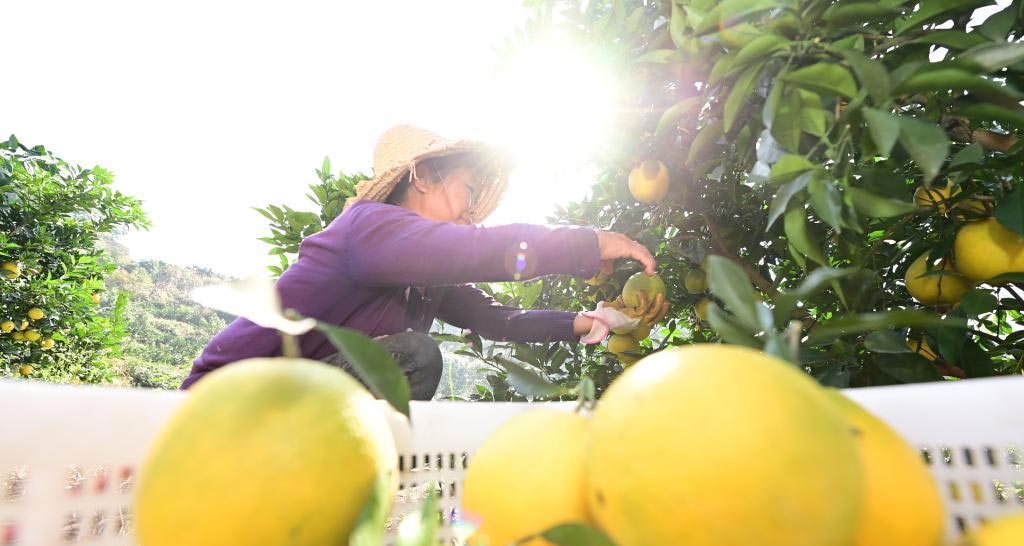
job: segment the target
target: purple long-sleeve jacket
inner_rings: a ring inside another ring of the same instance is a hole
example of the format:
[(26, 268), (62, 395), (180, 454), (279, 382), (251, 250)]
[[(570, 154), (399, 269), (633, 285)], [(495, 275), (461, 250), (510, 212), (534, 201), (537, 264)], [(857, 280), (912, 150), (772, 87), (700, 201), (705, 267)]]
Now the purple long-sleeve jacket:
[[(523, 310), (500, 305), (481, 291), (466, 283), (523, 280), (556, 273), (592, 277), (600, 267), (597, 235), (592, 229), (521, 224), (487, 227), (432, 221), (399, 206), (359, 200), (321, 232), (304, 239), (298, 259), (275, 283), (285, 309), (296, 309), (302, 315), (358, 330), (372, 337), (410, 330), (427, 333), (435, 317), (457, 327), (470, 328), (487, 339), (530, 342), (578, 340), (573, 332), (574, 312)], [(188, 388), (207, 373), (226, 364), (248, 358), (281, 355), (280, 334), (239, 317), (214, 337), (195, 361), (181, 388)], [(299, 339), (303, 357), (320, 360), (337, 352), (323, 334), (313, 330)]]

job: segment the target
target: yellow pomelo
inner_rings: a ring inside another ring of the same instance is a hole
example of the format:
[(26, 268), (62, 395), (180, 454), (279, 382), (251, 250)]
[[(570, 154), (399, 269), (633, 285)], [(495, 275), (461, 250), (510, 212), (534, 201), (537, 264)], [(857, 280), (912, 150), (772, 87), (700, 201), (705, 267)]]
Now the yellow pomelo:
[(24, 334), (25, 340), (32, 342), (38, 341), (41, 337), (41, 335), (38, 331), (34, 330), (27, 330)]
[(693, 294), (701, 293), (707, 289), (706, 275), (704, 271), (700, 269), (691, 269), (686, 275), (684, 279), (684, 284), (688, 293)]
[(42, 309), (38, 308), (31, 308), (27, 313), (28, 318), (31, 320), (39, 320), (45, 317), (45, 313)]
[(631, 171), (628, 180), (628, 186), (632, 195), (637, 201), (647, 204), (656, 204), (663, 200), (667, 194), (669, 186), (669, 175), (666, 165), (659, 161), (645, 161)]
[[(932, 269), (928, 271), (928, 252), (926, 252), (913, 261), (907, 271), (905, 279), (906, 287), (910, 295), (925, 305), (946, 304), (955, 304), (971, 288), (971, 283), (956, 272), (948, 260), (942, 260), (941, 264), (933, 264)], [(935, 275), (936, 270), (943, 272)], [(927, 272), (931, 275), (924, 276)]]
[(637, 341), (641, 341), (649, 337), (652, 330), (654, 326), (654, 323), (641, 323), (638, 327), (628, 334)]
[(626, 306), (631, 307), (638, 307), (640, 303), (639, 292), (645, 292), (648, 304), (652, 303), (656, 294), (666, 295), (666, 288), (663, 280), (658, 274), (648, 276), (645, 272), (641, 271), (631, 275), (623, 286), (622, 295), (622, 299)]
[(641, 350), (639, 343), (635, 338), (630, 335), (626, 335), (614, 334), (608, 338), (608, 351), (614, 353), (623, 363), (628, 365), (637, 361), (639, 357), (627, 354), (627, 352), (637, 352)]
[(828, 391), (844, 413), (854, 431), (854, 436), (859, 447), (863, 472), (863, 502), (856, 546), (882, 546), (898, 544), (902, 546), (936, 546), (944, 532), (944, 509), (938, 488), (918, 451), (881, 420), (838, 391)]
[(954, 208), (958, 212), (955, 216), (957, 220), (962, 222), (976, 220), (980, 216), (986, 215), (989, 211), (989, 206), (983, 201), (973, 198), (969, 198), (963, 200), (956, 204)]
[[(590, 521), (586, 503), (585, 473), (584, 459), (589, 430), (589, 420), (575, 413), (546, 409), (527, 411), (509, 419), (490, 436), (470, 459), (463, 484), (462, 503), (466, 518), (480, 526), (468, 543), (472, 545), (500, 546), (563, 523)], [(549, 544), (547, 540), (535, 539), (525, 544), (536, 546)]]
[(138, 538), (141, 546), (193, 546), (328, 545), (345, 544), (377, 477), (387, 472), (395, 479), (396, 450), (382, 406), (355, 380), (335, 367), (304, 359), (266, 358), (241, 361), (214, 371), (193, 387), (151, 446), (141, 469), (136, 505)]
[(10, 320), (0, 323), (0, 331), (5, 332), (5, 333), (10, 332), (15, 329), (15, 324)]
[(25, 337), (24, 333), (19, 331), (15, 331), (12, 335), (12, 339), (16, 341), (24, 341)]
[(751, 349), (731, 345), (703, 344), (661, 351), (631, 366), (611, 384), (594, 411), (588, 460), (588, 500), (593, 518), (618, 546), (684, 545), (691, 546), (837, 546), (853, 544), (861, 502), (861, 470), (857, 446), (841, 411), (811, 378), (791, 365)]
[(40, 345), (43, 350), (49, 350), (55, 347), (55, 341), (51, 338), (46, 338), (41, 341)]
[(7, 279), (13, 280), (19, 277), (21, 273), (21, 268), (17, 263), (11, 262), (6, 262), (0, 267), (0, 271)]
[(956, 269), (965, 276), (976, 281), (984, 281), (1008, 272), (1024, 272), (1024, 240), (1015, 233), (1001, 225), (995, 218), (970, 223), (962, 227), (957, 234), (954, 244), (954, 250), (956, 258)]
[(1018, 546), (1024, 543), (1024, 513), (1016, 513), (1002, 516), (983, 525), (977, 530), (971, 533), (965, 541), (964, 546)]
[(943, 214), (949, 209), (949, 202), (950, 198), (960, 193), (959, 187), (954, 188), (948, 182), (946, 186), (940, 186), (934, 185), (929, 188), (921, 186), (916, 189), (914, 195), (914, 200), (917, 205), (922, 206), (933, 206), (937, 207), (939, 212)]
[(938, 359), (938, 355), (935, 350), (931, 347), (926, 338), (921, 338), (913, 340), (907, 340), (907, 346), (912, 350), (921, 356), (931, 361), (935, 361)]
[(697, 316), (700, 321), (706, 321), (708, 318), (708, 309), (712, 301), (708, 298), (703, 298), (697, 302), (694, 306), (695, 312)]
[(19, 373), (23, 376), (28, 377), (33, 371), (33, 367), (30, 365), (24, 365), (19, 368)]

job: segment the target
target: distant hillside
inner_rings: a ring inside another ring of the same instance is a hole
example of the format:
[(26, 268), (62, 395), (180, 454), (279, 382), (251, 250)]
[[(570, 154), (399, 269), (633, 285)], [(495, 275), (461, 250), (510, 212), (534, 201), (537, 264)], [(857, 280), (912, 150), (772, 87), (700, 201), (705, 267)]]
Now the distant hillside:
[(192, 302), (189, 295), (193, 288), (222, 282), (228, 278), (211, 271), (195, 267), (182, 267), (158, 261), (131, 261), (124, 246), (112, 239), (104, 242), (118, 268), (106, 278), (106, 290), (101, 301), (102, 306), (112, 305), (119, 292), (127, 292), (130, 298), (127, 313), (127, 331), (122, 355), (113, 359), (112, 363), (122, 377), (122, 384), (134, 386), (173, 389), (178, 387), (190, 368), (192, 360), (196, 357), (211, 337), (224, 328), (231, 316), (213, 311)]

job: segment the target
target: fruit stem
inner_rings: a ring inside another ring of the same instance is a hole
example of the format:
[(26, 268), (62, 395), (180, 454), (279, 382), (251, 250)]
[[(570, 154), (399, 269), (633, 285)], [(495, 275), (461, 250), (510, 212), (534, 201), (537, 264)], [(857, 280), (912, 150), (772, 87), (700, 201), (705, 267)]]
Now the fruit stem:
[(282, 353), (285, 358), (301, 358), (301, 350), (296, 336), (281, 332), (282, 342)]

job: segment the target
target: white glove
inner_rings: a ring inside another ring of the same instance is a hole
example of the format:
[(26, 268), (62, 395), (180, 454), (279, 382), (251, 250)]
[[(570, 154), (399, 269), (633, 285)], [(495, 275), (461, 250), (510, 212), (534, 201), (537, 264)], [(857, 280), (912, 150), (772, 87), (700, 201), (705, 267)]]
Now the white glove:
[(639, 318), (630, 317), (615, 308), (605, 306), (606, 302), (602, 301), (597, 303), (597, 308), (593, 311), (589, 311), (581, 313), (582, 316), (594, 319), (592, 327), (589, 333), (581, 338), (580, 341), (585, 344), (592, 344), (601, 342), (612, 330), (616, 330), (622, 328), (636, 328), (640, 322)]

